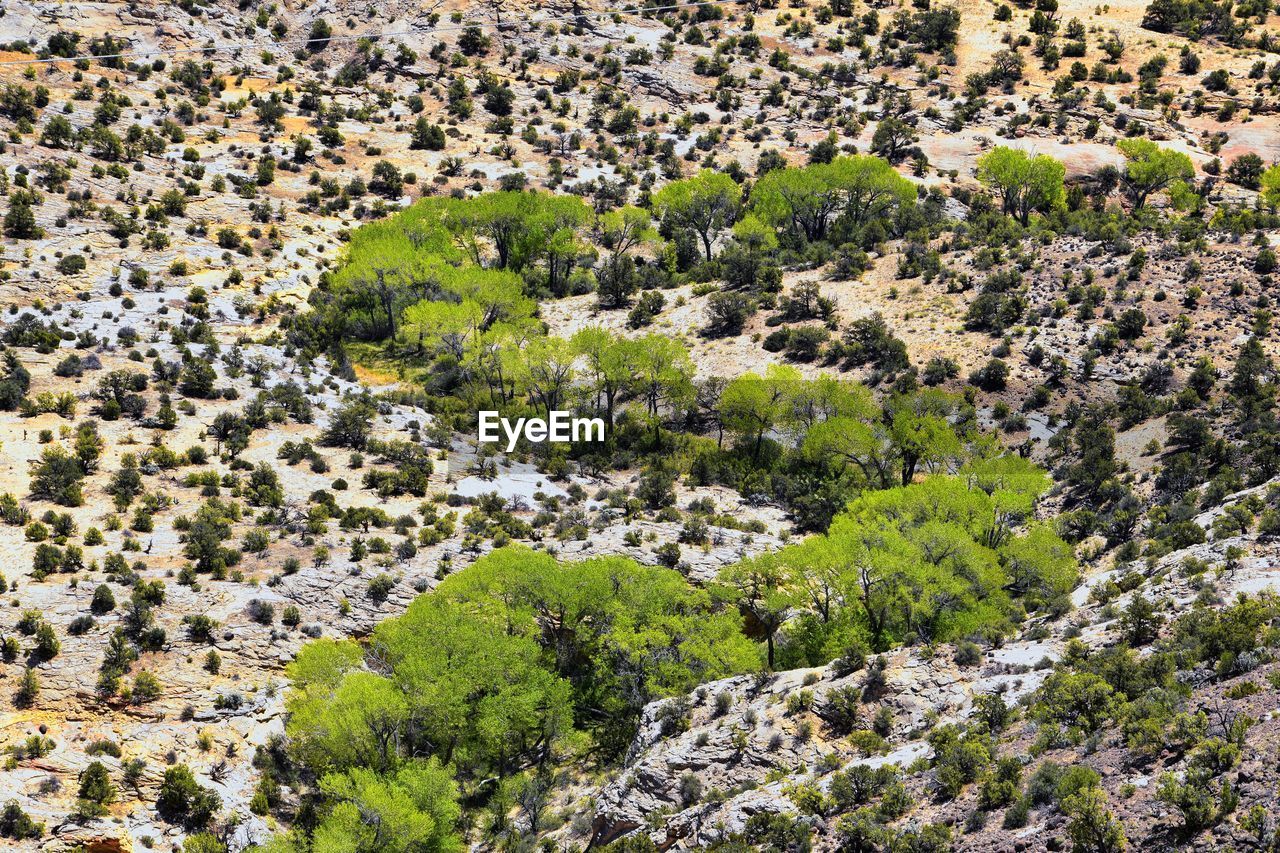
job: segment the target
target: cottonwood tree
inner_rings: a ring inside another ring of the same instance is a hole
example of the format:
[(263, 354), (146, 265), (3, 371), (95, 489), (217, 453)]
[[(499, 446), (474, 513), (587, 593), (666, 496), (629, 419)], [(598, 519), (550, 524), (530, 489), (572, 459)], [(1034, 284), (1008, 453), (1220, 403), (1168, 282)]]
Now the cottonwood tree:
[[(988, 545), (991, 526), (1001, 523), (1002, 509), (1011, 501), (1028, 499), (1036, 495), (997, 489), (990, 495), (960, 477), (934, 476), (909, 486), (862, 493), (844, 514), (835, 517), (826, 536), (781, 551), (776, 558), (784, 565), (799, 565), (806, 571), (834, 572), (840, 577), (826, 580), (824, 586), (841, 591), (838, 597), (803, 587), (807, 598), (827, 608), (818, 634), (834, 631), (850, 617), (865, 627), (879, 649), (910, 635), (934, 641), (963, 636), (983, 628), (996, 629), (1020, 606), (1041, 607), (1066, 595), (1078, 577), (1071, 549), (1046, 527), (1021, 536), (1001, 537), (999, 546)], [(1044, 489), (1017, 476), (1009, 480), (1015, 488)], [(842, 616), (832, 607), (854, 608)], [(1012, 597), (1026, 602), (1016, 606)]]
[(720, 262), (726, 284), (730, 287), (747, 289), (757, 294), (778, 292), (781, 288), (782, 278), (781, 270), (770, 258), (779, 245), (775, 229), (762, 222), (754, 213), (747, 213), (732, 229), (733, 237), (728, 247), (721, 253)]
[(578, 357), (578, 353), (569, 341), (556, 337), (534, 337), (519, 352), (521, 371), (520, 377), (529, 389), (530, 396), (538, 401), (549, 418), (552, 411), (561, 408), (562, 401), (575, 376), (574, 364)]
[(759, 459), (765, 436), (775, 429), (789, 413), (792, 387), (802, 381), (796, 368), (773, 365), (766, 369), (765, 375), (749, 372), (731, 381), (725, 388), (719, 400), (719, 415), (721, 421), (729, 431), (738, 435), (751, 446), (753, 459)]
[[(692, 587), (677, 571), (643, 566), (625, 558), (601, 558), (566, 565), (524, 548), (505, 548), (448, 579), (439, 589), (447, 599), (475, 607), (479, 602), (496, 601), (502, 604), (492, 616), (514, 626), (519, 635), (536, 638), (553, 661), (556, 673), (573, 683), (579, 718), (614, 749), (625, 748), (625, 735), (644, 704), (659, 696), (680, 694), (718, 674), (758, 668), (759, 658), (751, 643), (741, 635), (741, 618), (730, 609), (725, 609), (704, 590)], [(600, 724), (607, 719), (625, 724), (604, 732)], [(543, 627), (557, 626), (549, 635)]]
[(839, 470), (853, 469), (860, 473), (859, 482), (879, 489), (909, 483), (921, 462), (941, 462), (957, 456), (961, 448), (960, 441), (944, 418), (925, 409), (917, 409), (907, 405), (906, 401), (898, 401), (888, 423), (879, 416), (840, 415), (815, 424), (804, 437), (801, 451), (808, 457), (834, 466)]
[(783, 227), (810, 242), (825, 239), (831, 221), (845, 204), (845, 192), (835, 174), (835, 164), (812, 165), (802, 168), (783, 168), (770, 171), (758, 180), (751, 194), (752, 209), (767, 223), (775, 227)]
[(653, 196), (653, 208), (657, 217), (671, 227), (691, 230), (700, 238), (707, 262), (712, 258), (712, 247), (718, 234), (732, 224), (737, 216), (742, 193), (741, 188), (728, 174), (705, 169), (693, 177), (669, 183)]
[(430, 348), (438, 348), (457, 361), (461, 361), (471, 340), (482, 330), (484, 311), (481, 305), (473, 300), (458, 302), (425, 300), (406, 307), (402, 315), (401, 334), (405, 339), (414, 340), (418, 351), (422, 352)]
[(1136, 210), (1142, 208), (1150, 195), (1169, 189), (1176, 183), (1186, 183), (1194, 178), (1194, 168), (1189, 157), (1182, 152), (1160, 147), (1153, 141), (1141, 137), (1117, 141), (1117, 146), (1126, 158), (1127, 162), (1122, 172), (1122, 180)]
[(852, 232), (874, 220), (889, 218), (898, 210), (912, 205), (916, 196), (915, 185), (897, 173), (885, 159), (872, 156), (835, 157), (830, 163), (772, 170), (761, 177), (751, 192), (751, 207), (767, 224), (786, 229), (810, 242), (827, 239), (829, 230), (836, 221), (843, 219)]
[(578, 196), (557, 196), (519, 191), (503, 191), (483, 194), (449, 209), (446, 225), (477, 266), (483, 265), (486, 244), (496, 252), (495, 266), (517, 273), (546, 254), (553, 236), (563, 229), (578, 230), (592, 219), (592, 210)]
[(993, 189), (1001, 200), (1003, 212), (1007, 215), (1016, 216), (1023, 225), (1027, 225), (1032, 211), (1047, 213), (1063, 205), (1065, 200), (1064, 178), (1065, 168), (1062, 163), (1046, 155), (1030, 155), (1023, 151), (999, 145), (978, 160), (978, 177), (981, 182)]
[(963, 413), (959, 398), (933, 389), (910, 394), (899, 395), (886, 405), (884, 414), (889, 423), (889, 436), (898, 458), (902, 485), (909, 485), (921, 468), (933, 472), (939, 471), (949, 463), (959, 462), (963, 455), (963, 445), (951, 423)]
[(1280, 207), (1280, 164), (1276, 164), (1265, 170), (1260, 178), (1261, 198), (1270, 208)]
[(803, 605), (824, 625), (830, 625), (849, 603), (848, 596), (851, 592), (841, 561), (831, 550), (835, 546), (825, 537), (811, 537), (786, 550), (785, 557), (781, 562), (788, 573), (787, 585), (798, 597), (798, 603)]
[(789, 585), (789, 575), (784, 566), (774, 555), (765, 555), (758, 558), (739, 561), (724, 568), (718, 576), (718, 581), (727, 588), (728, 593), (747, 619), (747, 634), (759, 634), (765, 640), (767, 665), (772, 671), (775, 661), (775, 639), (796, 602), (796, 597)]
[[(325, 776), (319, 784), (329, 803), (314, 833), (313, 846), (328, 850), (378, 850), (387, 853), (413, 853), (420, 850), (450, 850), (461, 845), (455, 828), (462, 811), (458, 803), (458, 789), (448, 769), (435, 759), (410, 761), (391, 774), (384, 776), (362, 768)], [(295, 846), (277, 846), (270, 849), (277, 852), (313, 850), (311, 844)]]
[(589, 326), (576, 333), (571, 341), (577, 353), (585, 358), (587, 372), (590, 377), (589, 392), (594, 397), (596, 409), (604, 415), (607, 430), (611, 432), (614, 424), (616, 404), (619, 396), (631, 386), (633, 374), (633, 364), (637, 349), (635, 344), (624, 338), (618, 338), (601, 326)]
[(693, 394), (692, 378), (695, 371), (688, 351), (683, 345), (672, 339), (661, 335), (650, 335), (638, 340), (632, 362), (634, 373), (634, 391), (645, 403), (648, 416), (653, 426), (653, 437), (655, 444), (660, 441), (661, 409), (663, 405), (676, 409)]
[(629, 205), (602, 215), (598, 223), (602, 244), (612, 251), (598, 276), (598, 293), (601, 307), (608, 309), (626, 307), (636, 288), (634, 265), (629, 254), (637, 247), (656, 238), (657, 234), (652, 227), (649, 212)]

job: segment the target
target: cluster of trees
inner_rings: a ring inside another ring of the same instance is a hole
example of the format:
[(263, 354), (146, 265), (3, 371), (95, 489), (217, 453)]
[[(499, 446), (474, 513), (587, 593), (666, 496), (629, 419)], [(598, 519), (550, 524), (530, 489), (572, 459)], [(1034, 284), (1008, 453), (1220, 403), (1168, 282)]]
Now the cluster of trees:
[[(1047, 155), (1036, 155), (1016, 148), (998, 146), (978, 159), (977, 177), (999, 199), (1004, 214), (1017, 217), (1024, 227), (1029, 223), (1030, 213), (1037, 212), (1047, 215), (1065, 210), (1067, 198), (1064, 184), (1065, 168), (1062, 163)], [(1189, 156), (1181, 152), (1160, 146), (1147, 138), (1120, 139), (1116, 144), (1126, 160), (1123, 169), (1111, 171), (1103, 182), (1121, 183), (1135, 209), (1141, 209), (1152, 195), (1166, 191), (1174, 207), (1181, 210), (1194, 209), (1199, 202), (1193, 186), (1194, 168)]]
[(1237, 11), (1243, 9), (1230, 0), (1219, 2), (1212, 0), (1154, 0), (1146, 7), (1142, 20), (1142, 27), (1153, 31), (1165, 33), (1177, 33), (1197, 40), (1201, 38), (1216, 37), (1231, 45), (1239, 44), (1251, 27), (1250, 19)]
[(772, 163), (748, 198), (739, 182), (726, 173), (705, 170), (690, 178), (671, 182), (652, 195), (648, 208), (625, 206), (597, 214), (578, 197), (515, 191), (486, 193), (472, 198), (426, 198), (392, 218), (364, 226), (353, 234), (345, 265), (324, 280), (312, 301), (324, 311), (295, 324), (294, 337), (303, 346), (323, 348), (345, 338), (388, 340), (422, 351), (424, 330), (435, 330), (457, 360), (468, 346), (479, 347), (509, 334), (531, 335), (534, 298), (596, 291), (603, 308), (627, 308), (637, 291), (669, 286), (675, 273), (699, 267), (698, 278), (724, 277), (728, 287), (754, 296), (778, 290), (780, 279), (774, 257), (780, 247), (798, 251), (815, 241), (866, 248), (922, 223), (915, 206), (916, 187), (878, 156), (841, 156), (798, 169)]
[[(291, 337), (305, 349), (327, 348), (349, 339), (392, 342), (404, 359), (425, 364), (427, 386), (459, 411), (481, 405), (542, 407), (563, 396), (585, 356), (599, 369), (596, 342), (586, 354), (575, 342), (547, 340), (535, 314), (536, 298), (595, 290), (606, 308), (626, 307), (637, 290), (648, 288), (632, 317), (641, 325), (665, 302), (658, 291), (682, 272), (697, 278), (721, 277), (725, 285), (708, 300), (708, 332), (736, 334), (751, 313), (780, 287), (779, 259), (817, 244), (839, 248), (856, 272), (858, 255), (891, 235), (912, 232), (928, 220), (916, 202), (916, 188), (882, 159), (872, 156), (830, 156), (798, 169), (762, 160), (763, 173), (748, 195), (731, 175), (707, 170), (654, 192), (648, 209), (628, 206), (597, 215), (580, 198), (515, 191), (488, 193), (472, 198), (428, 198), (390, 219), (362, 227), (353, 234), (347, 260), (312, 296), (319, 310), (292, 319)], [(1032, 214), (1056, 215), (1067, 205), (1063, 165), (1049, 157), (1000, 146), (980, 158), (978, 175), (1007, 213), (1027, 225)], [(855, 366), (869, 363), (890, 375), (911, 366), (904, 350), (886, 330), (854, 325), (841, 341), (826, 341), (830, 333), (819, 327), (781, 328), (768, 343), (796, 358)], [(1175, 207), (1194, 207), (1193, 170), (1187, 156), (1136, 137), (1118, 143), (1127, 163), (1110, 178), (1123, 186), (1138, 209), (1155, 193), (1168, 192)], [(999, 333), (1027, 309), (1016, 284), (1011, 297), (986, 288), (970, 313), (969, 325)], [(684, 386), (679, 344), (659, 347), (651, 336), (637, 352), (660, 351), (675, 386)], [(996, 363), (972, 380), (982, 387), (1001, 388), (1007, 367)], [(932, 254), (923, 250), (920, 258), (903, 262), (929, 276)], [(819, 314), (791, 315), (798, 302), (788, 298), (781, 319), (805, 319)], [(610, 405), (627, 392), (603, 391)], [(670, 388), (673, 403), (684, 389)]]
[[(322, 806), (312, 838), (316, 846), (325, 838), (357, 837), (379, 820), (436, 838), (442, 848), (455, 844), (459, 789), (502, 814), (519, 795), (528, 809), (548, 788), (546, 774), (566, 752), (580, 750), (586, 737), (605, 758), (616, 758), (627, 748), (641, 707), (654, 698), (687, 692), (703, 681), (758, 668), (761, 658), (743, 633), (741, 616), (670, 569), (644, 567), (624, 558), (600, 558), (572, 564), (518, 546), (497, 550), (445, 580), (435, 591), (420, 596), (404, 615), (380, 623), (366, 649), (351, 641), (319, 641), (304, 647), (289, 670), (293, 682), (288, 729), (294, 758), (318, 776)], [(279, 850), (304, 849), (305, 838), (283, 839)]]
[[(867, 490), (880, 490), (911, 483), (920, 474), (953, 473), (968, 461), (999, 453), (994, 441), (977, 429), (974, 410), (963, 398), (937, 389), (917, 389), (888, 395), (879, 403), (866, 386), (825, 375), (805, 380), (793, 367), (772, 366), (762, 375), (749, 372), (715, 389), (700, 389), (704, 408), (693, 423), (722, 437), (714, 446), (709, 439), (694, 440), (689, 478), (696, 484), (724, 483), (748, 495), (770, 495), (785, 502), (801, 529), (823, 530), (851, 497)], [(729, 447), (722, 446), (726, 434), (732, 440)]]
[[(311, 300), (324, 308), (318, 329), (294, 330), (299, 334), (314, 333), (320, 340), (303, 339), (307, 345), (327, 345), (347, 338), (379, 340), (401, 336), (406, 309), (424, 302), (455, 306), (452, 327), (471, 325), (487, 330), (496, 325), (526, 326), (534, 308), (521, 273), (545, 272), (547, 289), (558, 288), (581, 248), (575, 233), (591, 212), (577, 197), (536, 196), (525, 192), (490, 193), (473, 199), (425, 199), (393, 217), (364, 226), (353, 233), (345, 265), (322, 283)], [(432, 319), (421, 306), (404, 320), (410, 328), (408, 340), (411, 344), (415, 330)], [(489, 250), (496, 256), (489, 268), (479, 269)]]
[[(877, 407), (864, 389), (826, 379), (810, 384), (786, 368), (733, 381), (695, 382), (692, 360), (681, 342), (655, 333), (627, 339), (591, 326), (566, 339), (547, 336), (535, 316), (536, 297), (577, 288), (569, 282), (584, 281), (611, 305), (624, 304), (630, 288), (614, 286), (639, 268), (628, 252), (652, 242), (655, 259), (642, 267), (660, 277), (680, 267), (682, 233), (698, 244), (700, 265), (715, 264), (732, 292), (738, 273), (748, 293), (711, 304), (712, 316), (737, 312), (732, 299), (749, 302), (768, 287), (762, 259), (788, 245), (795, 250), (814, 243), (848, 246), (855, 254), (905, 227), (917, 208), (915, 186), (877, 156), (839, 157), (800, 168), (769, 168), (746, 200), (731, 176), (707, 171), (656, 192), (650, 211), (628, 207), (596, 216), (578, 199), (519, 192), (490, 193), (470, 199), (426, 199), (396, 216), (354, 232), (347, 261), (316, 294), (317, 311), (295, 318), (290, 334), (304, 347), (353, 339), (390, 341), (404, 360), (424, 364), (429, 406), (461, 418), (476, 410), (498, 408), (512, 417), (571, 406), (607, 422), (608, 448), (570, 448), (569, 453), (608, 465), (619, 451), (663, 448), (663, 426), (718, 436), (715, 448), (698, 446), (693, 478), (781, 498), (799, 512), (803, 526), (821, 530), (855, 490), (910, 482), (918, 471), (939, 470), (963, 459), (977, 436), (970, 407), (941, 392), (915, 392), (909, 381), (890, 407)], [(894, 372), (910, 367), (904, 348), (878, 317), (857, 321), (843, 340), (828, 347), (828, 359)], [(824, 302), (816, 290), (786, 297), (782, 317), (819, 317)], [(598, 251), (587, 238), (592, 231), (609, 256), (592, 271), (589, 260)], [(783, 345), (797, 353), (810, 337), (796, 330)], [(731, 239), (717, 258), (714, 248), (731, 231)], [(734, 439), (729, 451), (722, 445), (726, 433)]]
[(838, 658), (857, 668), (868, 653), (902, 642), (979, 638), (995, 641), (1030, 610), (1062, 608), (1077, 577), (1072, 550), (1045, 525), (1029, 523), (1033, 502), (1049, 482), (1043, 472), (1016, 456), (973, 460), (958, 473), (867, 493), (836, 519), (829, 534), (726, 567), (705, 590), (692, 586), (678, 572), (621, 558), (598, 558), (572, 564), (517, 545), (497, 549), (416, 599), (405, 614), (379, 624), (368, 644), (323, 640), (307, 645), (290, 667), (289, 756), (318, 780), (315, 821), (276, 841), (272, 850), (294, 851), (327, 839), (360, 839), (381, 821), (399, 820), (433, 844), (455, 844), (460, 803), (492, 810), (499, 827), (516, 804), (535, 830), (547, 800), (553, 767), (588, 747), (598, 760), (613, 761), (626, 750), (642, 707), (655, 698), (685, 694), (711, 679), (778, 666), (820, 665)]
[(1034, 501), (1049, 485), (1047, 474), (1021, 458), (1005, 456), (972, 461), (955, 476), (931, 476), (918, 483), (865, 493), (833, 520), (829, 532), (773, 553), (726, 566), (719, 578), (766, 644), (769, 663), (775, 662), (775, 634), (780, 641), (782, 666), (822, 665), (855, 649), (879, 651), (902, 642), (938, 642), (973, 638), (994, 640), (1010, 632), (1028, 611), (1063, 612), (1069, 608), (1067, 595), (1079, 579), (1073, 550), (1047, 524), (1028, 523)]
[(783, 239), (793, 245), (822, 241), (837, 245), (856, 242), (866, 248), (881, 242), (894, 231), (894, 217), (913, 208), (917, 194), (915, 184), (897, 173), (887, 161), (875, 156), (840, 156), (830, 161), (799, 168), (772, 169), (761, 177), (751, 192), (752, 210), (762, 221), (781, 232)]

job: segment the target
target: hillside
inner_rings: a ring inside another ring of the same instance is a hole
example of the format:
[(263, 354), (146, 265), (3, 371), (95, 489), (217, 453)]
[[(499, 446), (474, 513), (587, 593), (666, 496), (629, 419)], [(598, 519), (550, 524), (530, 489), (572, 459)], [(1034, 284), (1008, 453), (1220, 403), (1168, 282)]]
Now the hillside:
[[(627, 8), (585, 3), (35, 2), (0, 9), (0, 590), (11, 604), (0, 622), (0, 848), (28, 850), (319, 853), (484, 850), (1088, 851), (1276, 848), (1280, 475), (1274, 299), (1280, 196), (1280, 41), (1270, 2), (1138, 2), (697, 2)], [(478, 411), (529, 419), (561, 411), (599, 420), (604, 441), (481, 443)]]

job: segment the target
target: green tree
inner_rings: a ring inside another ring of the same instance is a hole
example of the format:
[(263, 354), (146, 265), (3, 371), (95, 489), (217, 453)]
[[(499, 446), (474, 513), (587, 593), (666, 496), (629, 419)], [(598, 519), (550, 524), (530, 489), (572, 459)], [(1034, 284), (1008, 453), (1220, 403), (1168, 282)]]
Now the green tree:
[(322, 433), (320, 439), (322, 443), (328, 446), (342, 447), (362, 451), (367, 445), (372, 428), (373, 408), (365, 399), (350, 399), (342, 407), (334, 412), (327, 427)]
[(116, 796), (116, 788), (112, 783), (107, 768), (101, 762), (93, 761), (80, 773), (78, 795), (81, 811), (90, 816), (99, 816), (106, 813), (106, 806), (113, 802)]
[(729, 596), (748, 619), (748, 630), (758, 633), (765, 640), (767, 665), (772, 671), (775, 661), (775, 638), (796, 603), (796, 595), (789, 585), (789, 576), (784, 564), (773, 555), (766, 555), (758, 558), (741, 560), (722, 569), (717, 580), (725, 586)]
[(15, 191), (10, 196), (9, 207), (4, 217), (3, 226), (5, 235), (17, 239), (34, 239), (43, 236), (43, 230), (37, 226), (33, 206), (33, 194), (25, 191)]
[(911, 634), (926, 640), (945, 641), (1001, 625), (1016, 610), (1010, 594), (1021, 596), (1030, 607), (1065, 594), (1078, 578), (1070, 549), (1047, 528), (1036, 528), (1021, 536), (992, 533), (997, 528), (1013, 529), (1045, 486), (1045, 478), (1012, 476), (998, 486), (988, 478), (989, 492), (971, 486), (972, 478), (934, 476), (911, 485), (864, 493), (832, 522), (828, 535), (782, 551), (777, 557), (785, 564), (796, 563), (815, 578), (806, 593), (826, 623), (851, 618), (880, 649)]
[(608, 309), (623, 307), (629, 304), (631, 295), (635, 289), (634, 267), (629, 254), (639, 246), (656, 238), (656, 233), (652, 227), (649, 213), (643, 209), (628, 205), (604, 214), (598, 219), (602, 245), (612, 251), (600, 274), (598, 291), (601, 307)]
[(569, 341), (557, 337), (539, 336), (531, 339), (518, 353), (521, 364), (521, 378), (528, 388), (531, 399), (536, 401), (548, 415), (554, 410), (559, 409), (575, 376), (575, 363), (578, 358), (578, 353)]
[(563, 229), (577, 230), (591, 219), (591, 209), (578, 196), (557, 196), (521, 191), (503, 191), (483, 194), (453, 207), (445, 222), (477, 266), (482, 265), (485, 242), (495, 250), (497, 267), (517, 273), (544, 256), (554, 236)]
[(437, 349), (457, 361), (462, 361), (469, 344), (482, 332), (483, 310), (479, 303), (469, 300), (458, 302), (425, 300), (406, 307), (402, 315), (401, 332), (404, 338), (415, 341), (419, 351), (429, 348)]
[(721, 609), (706, 591), (693, 588), (679, 573), (615, 557), (562, 565), (547, 554), (514, 547), (496, 550), (415, 600), (404, 615), (378, 625), (368, 650), (384, 676), (365, 670), (359, 646), (349, 642), (322, 641), (305, 647), (288, 670), (293, 683), (288, 731), (299, 759), (322, 776), (366, 767), (384, 776), (397, 772), (411, 756), (434, 756), (455, 766), (459, 774), (507, 776), (527, 766), (543, 764), (579, 719), (610, 756), (626, 749), (643, 705), (656, 697), (687, 693), (700, 683), (756, 667), (760, 658), (742, 634), (739, 614)]
[(65, 116), (55, 115), (45, 124), (41, 134), (41, 144), (52, 148), (67, 148), (74, 137), (74, 127)]
[(1073, 432), (1074, 443), (1079, 454), (1079, 461), (1068, 468), (1066, 480), (1069, 484), (1080, 490), (1082, 496), (1091, 501), (1098, 500), (1103, 486), (1121, 470), (1115, 456), (1115, 437), (1114, 430), (1107, 421), (1104, 413), (1091, 408), (1084, 413), (1077, 423)]
[(1142, 208), (1150, 195), (1171, 187), (1174, 183), (1191, 181), (1194, 176), (1194, 168), (1189, 157), (1182, 152), (1158, 147), (1154, 141), (1141, 137), (1119, 140), (1116, 145), (1124, 155), (1127, 161), (1121, 176), (1135, 208)]
[(317, 18), (313, 23), (311, 27), (307, 44), (308, 51), (319, 52), (328, 46), (330, 38), (332, 34), (332, 28), (324, 18)]
[(994, 190), (1001, 200), (1003, 211), (1006, 215), (1017, 216), (1023, 225), (1027, 225), (1031, 211), (1047, 213), (1063, 205), (1065, 201), (1065, 168), (1062, 163), (1046, 155), (1030, 155), (1020, 149), (998, 146), (978, 159), (978, 179)]
[(50, 660), (59, 654), (61, 645), (51, 624), (42, 620), (35, 633), (35, 642), (32, 652), (36, 659), (44, 661)]
[(1109, 684), (1101, 677), (1092, 673), (1075, 673), (1067, 671), (1058, 671), (1051, 674), (1042, 686), (1039, 696), (1040, 701), (1032, 709), (1033, 716), (1043, 722), (1062, 727), (1069, 740), (1076, 741), (1097, 731), (1109, 720), (1113, 718), (1118, 708), (1118, 698)]
[(314, 837), (314, 849), (343, 853), (374, 851), (381, 853), (448, 853), (465, 849), (454, 828), (461, 812), (457, 802), (457, 787), (452, 778), (451, 769), (434, 759), (410, 762), (392, 774), (380, 775), (366, 769), (356, 768), (341, 774), (331, 774), (321, 779), (320, 788), (333, 804), (316, 829)]
[(91, 610), (94, 614), (101, 615), (115, 609), (116, 605), (116, 600), (110, 588), (105, 584), (100, 584), (95, 588), (91, 603)]
[(1100, 788), (1091, 786), (1063, 800), (1062, 809), (1070, 816), (1068, 834), (1072, 841), (1072, 853), (1121, 853), (1128, 847), (1121, 822), (1114, 817), (1106, 805), (1106, 796)]
[(1072, 589), (1079, 578), (1077, 565), (1072, 548), (1047, 525), (1034, 523), (1023, 535), (1010, 540), (999, 549), (1009, 579), (1004, 588), (1026, 601), (1032, 607), (1044, 607), (1063, 602), (1063, 597)]
[(425, 116), (419, 116), (415, 122), (411, 136), (410, 148), (417, 150), (444, 150), (446, 141), (443, 129), (438, 125), (432, 124)]
[[(633, 722), (645, 703), (661, 696), (683, 693), (706, 681), (754, 668), (760, 659), (742, 635), (739, 615), (722, 610), (707, 592), (693, 588), (677, 571), (640, 565), (624, 558), (601, 558), (566, 565), (525, 548), (503, 548), (443, 582), (437, 593), (470, 608), (488, 600), (502, 603), (491, 615), (520, 635), (535, 639), (555, 661), (555, 672), (574, 684), (577, 717), (593, 727), (608, 719), (613, 729), (601, 735), (615, 748), (624, 748), (630, 727), (618, 724)], [(555, 623), (557, 630), (549, 637), (542, 626)]]
[(298, 751), (311, 767), (342, 769), (364, 766), (380, 772), (391, 770), (399, 761), (400, 736), (410, 713), (404, 696), (389, 679), (369, 672), (355, 671), (345, 675), (337, 685), (322, 685), (320, 690), (305, 691), (293, 697), (290, 703), (290, 734), (296, 738)]
[(38, 673), (32, 667), (26, 666), (19, 680), (18, 688), (14, 695), (14, 703), (16, 707), (24, 709), (32, 706), (38, 697), (41, 685)]
[(202, 572), (221, 573), (239, 558), (239, 554), (225, 545), (231, 536), (231, 524), (239, 518), (238, 505), (225, 503), (214, 497), (205, 502), (196, 512), (182, 538), (184, 544), (183, 555), (194, 562), (196, 570)]
[(1280, 163), (1266, 169), (1261, 176), (1260, 180), (1262, 200), (1271, 208), (1280, 207)]
[(791, 390), (802, 381), (799, 371), (791, 367), (772, 365), (767, 368), (764, 376), (749, 372), (731, 381), (725, 388), (720, 399), (720, 419), (727, 429), (739, 435), (743, 441), (752, 447), (753, 458), (759, 459), (764, 438), (781, 423), (790, 411)]
[(186, 765), (179, 764), (166, 769), (157, 800), (157, 810), (161, 817), (168, 822), (181, 824), (189, 830), (203, 828), (221, 807), (221, 800), (217, 793), (199, 784), (190, 770)]
[[(415, 601), (405, 616), (380, 624), (375, 639), (377, 654), (393, 668), (390, 678), (359, 670), (345, 671), (335, 687), (330, 674), (292, 696), (289, 730), (309, 766), (340, 771), (362, 766), (386, 773), (399, 765), (403, 751), (427, 752), (470, 768), (492, 768), (504, 774), (530, 753), (548, 750), (555, 737), (569, 726), (568, 686), (541, 667), (537, 643), (522, 637), (503, 636), (491, 622), (436, 598), (427, 595)], [(434, 641), (426, 646), (419, 642), (424, 630), (430, 631)], [(311, 670), (322, 669), (313, 660), (303, 665)], [(330, 648), (325, 655), (342, 654)]]
[(1247, 152), (1234, 158), (1226, 171), (1226, 180), (1249, 189), (1258, 190), (1261, 186), (1261, 179), (1264, 169), (1264, 162), (1255, 152)]
[(42, 452), (40, 459), (32, 464), (30, 491), (33, 498), (45, 500), (66, 506), (78, 506), (83, 503), (82, 482), (85, 476), (85, 472), (80, 462), (63, 448), (57, 445), (49, 445)]
[(185, 363), (179, 376), (178, 385), (178, 390), (185, 396), (203, 399), (211, 399), (216, 396), (214, 384), (217, 378), (214, 368), (207, 361), (197, 358), (190, 358)]
[(1274, 402), (1276, 386), (1272, 378), (1274, 365), (1256, 335), (1251, 335), (1242, 343), (1234, 365), (1228, 387), (1240, 407), (1248, 417), (1270, 409)]
[[(870, 417), (840, 416), (827, 419), (815, 424), (805, 435), (801, 448), (803, 456), (815, 462), (835, 469), (840, 475), (841, 480), (854, 487), (866, 485), (876, 488), (887, 488), (895, 484), (897, 463), (889, 430), (878, 418)], [(850, 482), (848, 475), (851, 470), (859, 474)]]
[(901, 395), (891, 400), (884, 413), (889, 421), (889, 438), (899, 461), (901, 485), (909, 485), (921, 468), (933, 472), (945, 469), (948, 464), (958, 461), (962, 454), (962, 443), (951, 424), (960, 410), (957, 398), (937, 390), (928, 390), (917, 393)]
[(685, 228), (694, 232), (701, 240), (707, 261), (712, 259), (712, 247), (718, 234), (735, 222), (741, 198), (741, 187), (726, 173), (705, 169), (693, 177), (669, 183), (653, 195), (653, 208), (658, 218), (677, 228)]
[(687, 349), (677, 341), (662, 335), (649, 335), (635, 340), (633, 352), (633, 390), (644, 401), (653, 429), (653, 439), (656, 444), (660, 439), (661, 409), (665, 405), (675, 410), (692, 396), (694, 368)]
[(965, 445), (951, 423), (961, 413), (956, 397), (934, 390), (895, 397), (882, 413), (864, 404), (811, 426), (804, 438), (801, 450), (807, 457), (845, 470), (854, 469), (861, 473), (860, 483), (884, 489), (897, 483), (907, 485), (922, 469), (931, 473), (945, 470), (963, 457)]
[(895, 116), (887, 116), (878, 122), (871, 143), (871, 149), (892, 164), (900, 162), (908, 153), (918, 139), (914, 127), (906, 121)]
[(9, 801), (0, 812), (0, 836), (19, 841), (38, 838), (44, 835), (46, 825), (42, 822), (36, 822), (25, 813), (16, 801)]
[(768, 258), (779, 246), (774, 228), (766, 224), (755, 213), (748, 213), (732, 227), (733, 238), (729, 246), (721, 255), (721, 263), (726, 284), (730, 287), (746, 289), (754, 293), (774, 293), (781, 289), (781, 271)]
[(915, 184), (897, 173), (886, 160), (873, 156), (836, 157), (831, 163), (769, 171), (760, 178), (751, 192), (752, 208), (764, 222), (775, 227), (783, 227), (810, 242), (827, 239), (832, 224), (842, 219), (854, 230), (874, 221), (888, 219), (898, 210), (912, 205), (916, 196)]
[(1144, 645), (1155, 639), (1164, 621), (1164, 616), (1158, 611), (1157, 604), (1136, 591), (1121, 615), (1120, 624), (1127, 642), (1134, 646)]
[(612, 333), (600, 326), (588, 326), (575, 333), (572, 342), (575, 349), (585, 360), (587, 373), (590, 378), (589, 389), (595, 400), (595, 408), (603, 414), (607, 428), (611, 433), (614, 424), (617, 399), (631, 386), (633, 374), (633, 363), (636, 353), (636, 345), (624, 338), (615, 337)]
[(11, 411), (17, 409), (29, 389), (31, 381), (30, 373), (21, 362), (13, 350), (8, 350), (3, 353), (2, 365), (0, 365), (0, 410)]

